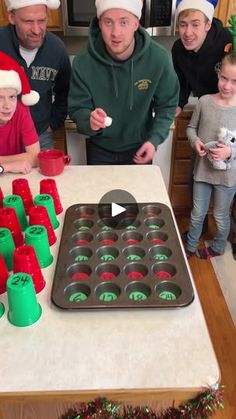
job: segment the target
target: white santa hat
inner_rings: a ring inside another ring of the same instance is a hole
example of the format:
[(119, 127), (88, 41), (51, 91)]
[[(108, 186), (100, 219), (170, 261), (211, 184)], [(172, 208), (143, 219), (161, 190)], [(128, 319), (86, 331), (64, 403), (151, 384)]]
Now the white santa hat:
[(110, 9), (116, 8), (123, 9), (133, 14), (140, 19), (142, 10), (143, 4), (142, 0), (95, 0), (95, 4), (97, 11), (97, 16), (98, 18), (106, 11)]
[(193, 0), (182, 0), (178, 2), (177, 3), (176, 16), (178, 19), (178, 15), (185, 10), (190, 9), (195, 9), (200, 11), (205, 14), (205, 16), (210, 20), (208, 21), (212, 21), (214, 13), (214, 5), (218, 2), (215, 0)]
[(55, 9), (59, 8), (60, 4), (60, 0), (5, 0), (6, 7), (8, 11), (19, 9), (25, 7), (37, 5), (45, 5), (50, 9)]
[(16, 89), (17, 94), (21, 94), (21, 100), (24, 105), (28, 106), (36, 104), (39, 100), (39, 93), (31, 89), (28, 79), (23, 69), (16, 61), (6, 54), (0, 51), (0, 88), (9, 88)]

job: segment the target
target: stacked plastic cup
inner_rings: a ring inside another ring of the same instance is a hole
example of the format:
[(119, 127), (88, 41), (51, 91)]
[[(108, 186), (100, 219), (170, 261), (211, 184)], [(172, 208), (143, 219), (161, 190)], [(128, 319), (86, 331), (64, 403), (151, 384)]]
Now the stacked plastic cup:
[(63, 209), (58, 192), (56, 183), (54, 179), (46, 178), (48, 179), (42, 179), (40, 182), (40, 194), (48, 194), (52, 196), (54, 203), (54, 204), (56, 215), (60, 214), (63, 210)]
[(52, 196), (48, 194), (39, 194), (34, 197), (34, 204), (39, 206), (43, 205), (42, 206), (46, 207), (51, 222), (54, 229), (58, 228), (59, 226), (59, 221), (58, 221), (56, 216), (54, 204)]
[(0, 227), (8, 228), (11, 232), (14, 242), (16, 247), (22, 245), (24, 241), (24, 239), (21, 228), (15, 209), (11, 207), (3, 207), (5, 208), (0, 208)]
[(3, 206), (2, 201), (3, 203), (4, 194), (3, 196), (3, 192), (0, 186), (0, 208)]
[(28, 180), (24, 178), (17, 178), (12, 181), (12, 193), (16, 195), (20, 195), (22, 199), (26, 214), (28, 215), (29, 213), (29, 209), (33, 204), (33, 200), (31, 192), (29, 185)]
[(45, 226), (48, 234), (48, 238), (49, 244), (50, 246), (54, 244), (56, 241), (56, 236), (51, 222), (47, 211), (46, 207), (42, 206), (34, 206), (30, 208), (29, 213), (29, 225), (41, 225)]
[(0, 319), (2, 317), (5, 311), (5, 309), (3, 303), (0, 302)]
[(33, 281), (36, 293), (39, 293), (45, 286), (45, 281), (43, 277), (35, 251), (33, 247), (29, 245), (24, 245), (16, 248), (14, 252), (13, 261), (13, 272), (15, 273), (20, 272), (24, 272), (30, 275)]
[(0, 254), (0, 294), (2, 294), (6, 292), (6, 283), (9, 276), (9, 275), (5, 261), (1, 253)]
[(26, 231), (25, 230), (28, 225), (25, 210), (21, 196), (12, 194), (12, 195), (5, 196), (3, 200), (3, 207), (11, 207), (15, 209), (17, 215), (22, 231)]
[(35, 290), (31, 276), (25, 273), (19, 272), (10, 276), (7, 281), (7, 293), (9, 310), (8, 313), (8, 319), (10, 323), (16, 326), (20, 327), (24, 327), (29, 326), (35, 323), (40, 318), (42, 311), (41, 307), (37, 300)]
[(42, 225), (33, 225), (26, 228), (25, 233), (25, 243), (28, 245), (32, 246), (35, 250), (37, 258), (41, 268), (45, 268), (51, 264), (53, 260), (53, 256), (51, 255), (50, 250), (47, 231), (46, 229), (47, 228)]
[(2, 255), (4, 259), (8, 269), (10, 272), (13, 268), (13, 255), (15, 247), (14, 241), (11, 232), (8, 228), (0, 228), (0, 252)]

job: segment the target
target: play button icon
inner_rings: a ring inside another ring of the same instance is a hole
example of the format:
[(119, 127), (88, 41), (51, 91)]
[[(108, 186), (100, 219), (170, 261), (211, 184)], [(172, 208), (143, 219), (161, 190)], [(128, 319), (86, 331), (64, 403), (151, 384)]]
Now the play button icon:
[(102, 230), (121, 229), (127, 230), (132, 228), (135, 229), (136, 218), (139, 211), (137, 203), (134, 197), (128, 192), (124, 190), (119, 189), (115, 189), (106, 193), (101, 199), (98, 205), (99, 223)]
[(113, 202), (112, 201), (111, 208), (111, 213), (112, 217), (114, 217), (124, 212), (125, 210), (126, 212), (126, 208), (125, 208), (120, 205)]

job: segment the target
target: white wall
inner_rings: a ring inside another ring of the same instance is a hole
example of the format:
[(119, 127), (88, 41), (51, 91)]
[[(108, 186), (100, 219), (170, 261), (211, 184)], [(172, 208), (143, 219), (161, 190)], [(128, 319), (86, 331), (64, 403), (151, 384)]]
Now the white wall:
[(68, 153), (71, 157), (71, 164), (74, 165), (85, 165), (86, 163), (86, 153), (85, 140), (86, 142), (85, 136), (79, 134), (74, 130), (66, 130), (67, 154)]
[(159, 146), (158, 147), (153, 160), (153, 164), (155, 164), (159, 166), (161, 170), (167, 191), (168, 191), (169, 185), (170, 172), (171, 162), (172, 140), (173, 140), (173, 129), (171, 129), (169, 133), (169, 135), (165, 141)]

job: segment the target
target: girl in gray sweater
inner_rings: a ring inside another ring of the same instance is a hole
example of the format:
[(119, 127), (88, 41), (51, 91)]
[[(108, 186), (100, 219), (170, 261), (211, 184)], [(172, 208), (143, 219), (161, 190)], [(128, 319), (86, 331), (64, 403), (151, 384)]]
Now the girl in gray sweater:
[[(207, 259), (224, 253), (229, 232), (230, 226), (230, 207), (236, 191), (236, 149), (233, 142), (219, 143), (218, 146), (209, 149), (206, 145), (209, 141), (216, 141), (219, 133), (223, 127), (231, 131), (236, 131), (236, 52), (229, 52), (223, 59), (217, 70), (218, 76), (218, 93), (209, 95), (205, 95), (200, 98), (193, 113), (192, 117), (187, 129), (187, 135), (191, 146), (194, 150), (196, 154), (196, 158), (194, 167), (193, 204), (189, 230), (186, 236), (185, 249), (188, 257), (194, 254), (203, 259)], [(197, 250), (198, 242), (201, 234), (203, 222), (208, 210), (212, 193), (213, 193), (214, 203), (213, 214), (216, 222), (217, 230), (211, 246)], [(230, 164), (225, 164), (225, 170), (219, 170), (212, 164), (211, 160), (216, 161), (224, 160)]]

